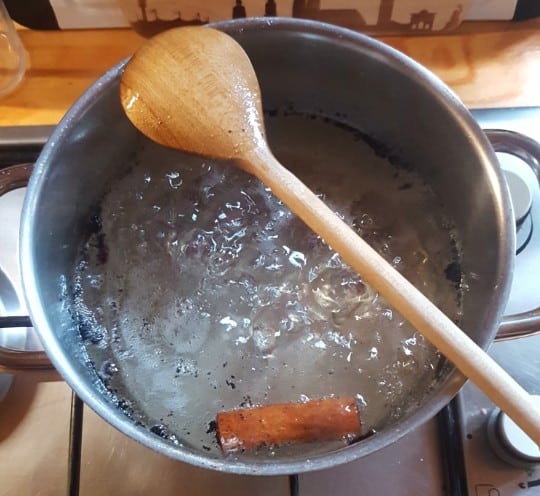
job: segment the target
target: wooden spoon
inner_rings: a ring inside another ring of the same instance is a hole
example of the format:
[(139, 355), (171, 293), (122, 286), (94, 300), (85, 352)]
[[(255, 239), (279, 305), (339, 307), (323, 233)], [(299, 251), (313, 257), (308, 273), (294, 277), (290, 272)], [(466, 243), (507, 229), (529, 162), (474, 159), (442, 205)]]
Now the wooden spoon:
[(421, 332), (466, 376), (474, 382), (490, 399), (513, 419), (536, 443), (540, 445), (540, 412), (526, 391), (432, 303), (380, 256), (298, 179), (276, 160), (266, 143), (259, 85), (249, 58), (238, 43), (222, 32), (204, 27), (184, 27), (165, 32), (147, 41), (127, 64), (121, 82), (120, 90), (122, 104), (128, 117), (141, 132), (162, 145), (201, 155), (222, 159), (231, 159), (232, 163), (259, 178), (282, 201), (327, 243), (398, 311)]

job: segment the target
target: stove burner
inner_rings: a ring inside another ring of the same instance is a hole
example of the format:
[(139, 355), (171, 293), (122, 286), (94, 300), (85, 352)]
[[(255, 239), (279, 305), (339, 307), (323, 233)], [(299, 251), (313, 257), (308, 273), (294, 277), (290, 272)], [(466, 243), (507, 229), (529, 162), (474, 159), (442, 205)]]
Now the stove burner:
[[(487, 429), (488, 441), (496, 455), (504, 461), (518, 468), (526, 469), (534, 469), (536, 464), (540, 463), (540, 447), (517, 426), (506, 414), (495, 408), (491, 413), (487, 425)], [(532, 395), (532, 400), (540, 406), (540, 395)]]
[[(8, 278), (0, 268), (0, 316), (5, 315), (9, 315), (17, 312), (19, 308), (17, 296), (13, 287)], [(6, 329), (0, 328), (0, 344), (4, 347), (17, 349), (23, 348), (26, 338), (25, 329), (16, 328)], [(0, 403), (8, 391), (12, 381), (12, 376), (5, 374), (0, 374)]]
[(532, 192), (526, 180), (522, 177), (517, 172), (509, 170), (503, 170), (509, 190), (514, 212), (514, 218), (518, 228), (525, 218), (530, 212), (532, 204)]
[(532, 238), (533, 226), (531, 211), (533, 195), (531, 188), (528, 182), (522, 175), (520, 169), (513, 168), (513, 170), (503, 169), (504, 176), (508, 187), (513, 208), (516, 227), (516, 255), (522, 252)]
[(516, 232), (516, 255), (520, 254), (527, 245), (532, 238), (533, 230), (533, 221), (532, 217), (529, 213), (519, 225), (517, 225)]

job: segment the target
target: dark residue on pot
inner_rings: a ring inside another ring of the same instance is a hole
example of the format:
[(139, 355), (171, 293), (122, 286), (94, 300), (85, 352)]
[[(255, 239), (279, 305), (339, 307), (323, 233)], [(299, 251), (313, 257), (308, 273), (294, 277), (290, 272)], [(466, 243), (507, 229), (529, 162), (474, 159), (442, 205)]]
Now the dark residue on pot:
[(334, 112), (332, 117), (328, 116), (323, 109), (318, 109), (314, 112), (308, 113), (296, 110), (293, 104), (289, 103), (280, 108), (264, 109), (264, 115), (267, 117), (273, 117), (278, 115), (287, 116), (302, 116), (308, 119), (315, 119), (320, 118), (326, 123), (331, 124), (343, 130), (351, 133), (356, 141), (363, 141), (370, 146), (376, 156), (385, 159), (395, 167), (403, 170), (410, 171), (414, 170), (414, 166), (403, 159), (403, 158), (395, 146), (391, 146), (387, 144), (379, 138), (367, 132), (361, 131), (346, 122), (348, 119), (347, 114), (340, 112)]
[(105, 241), (105, 235), (103, 232), (103, 227), (100, 208), (96, 213), (90, 217), (90, 220), (88, 228), (88, 235), (95, 234), (95, 241), (96, 245), (98, 262), (103, 265), (107, 262), (108, 256), (108, 249), (107, 245)]
[(447, 266), (444, 271), (447, 279), (455, 285), (456, 289), (459, 289), (461, 285), (462, 275), (461, 271), (461, 267), (458, 261), (451, 261)]
[(91, 320), (82, 315), (78, 313), (75, 318), (76, 320), (76, 325), (79, 330), (81, 337), (83, 342), (89, 342), (95, 345), (101, 342), (103, 338), (103, 334), (95, 325)]
[[(454, 236), (451, 236), (450, 242), (451, 260), (444, 271), (446, 277), (448, 281), (452, 282), (457, 290), (456, 294), (458, 301), (461, 307), (463, 296), (463, 294), (464, 276), (461, 264), (462, 255), (457, 241)], [(450, 231), (453, 229), (453, 225), (446, 226)], [(455, 323), (459, 325), (459, 321)]]
[(207, 434), (217, 432), (217, 424), (215, 420), (211, 420), (208, 425), (208, 429), (206, 431)]

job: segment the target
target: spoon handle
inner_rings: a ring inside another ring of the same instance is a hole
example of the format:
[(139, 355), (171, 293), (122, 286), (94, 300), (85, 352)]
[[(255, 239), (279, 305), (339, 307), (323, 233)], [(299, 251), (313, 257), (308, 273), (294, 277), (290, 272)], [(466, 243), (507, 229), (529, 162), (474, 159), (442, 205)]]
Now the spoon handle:
[(241, 160), (240, 166), (258, 177), (285, 204), (315, 232), (323, 238), (342, 258), (346, 263), (360, 274), (365, 281), (382, 294), (391, 305), (418, 330), (495, 404), (503, 411), (535, 442), (540, 445), (540, 411), (529, 395), (518, 383), (426, 297), (362, 239), (304, 184), (277, 161), (268, 148), (258, 147), (245, 160)]

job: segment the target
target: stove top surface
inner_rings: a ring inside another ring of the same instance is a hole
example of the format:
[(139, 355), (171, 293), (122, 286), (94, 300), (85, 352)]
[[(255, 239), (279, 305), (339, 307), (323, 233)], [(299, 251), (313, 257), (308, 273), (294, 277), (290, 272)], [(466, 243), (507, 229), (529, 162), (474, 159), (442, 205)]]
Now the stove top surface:
[[(299, 475), (299, 486), (290, 491), (294, 494), (314, 496), (332, 494), (337, 496), (354, 494), (373, 495), (387, 494), (414, 495), (422, 494), (477, 495), (540, 495), (540, 464), (532, 463), (526, 468), (512, 466), (495, 454), (488, 439), (487, 423), (494, 406), (471, 384), (467, 384), (453, 404), (436, 418), (394, 444), (361, 460), (332, 469)], [(527, 184), (532, 200), (531, 209), (522, 206), (518, 231), (518, 245), (521, 249), (516, 257), (512, 287), (506, 315), (529, 311), (540, 306), (538, 275), (540, 271), (540, 230), (535, 228), (540, 222), (540, 179), (529, 165), (512, 155), (498, 154), (503, 168), (516, 174)], [(0, 314), (25, 314), (18, 267), (18, 227), (24, 192), (22, 188), (0, 196), (0, 224), (2, 228), (0, 239)], [(511, 341), (496, 342), (489, 353), (531, 393), (540, 394), (540, 335)], [(0, 168), (16, 163), (33, 162), (51, 131), (52, 127), (25, 127), (21, 128), (0, 128)], [(476, 110), (472, 113), (483, 129), (505, 129), (521, 133), (540, 142), (540, 108)], [(39, 342), (30, 329), (19, 328), (0, 333), (0, 344), (39, 350)], [(0, 402), (10, 387), (12, 376), (0, 373)], [(263, 493), (284, 495), (289, 493), (288, 485), (275, 484), (275, 490)], [(208, 480), (197, 491), (201, 494), (209, 494), (208, 481), (219, 474), (208, 473)], [(115, 477), (104, 470), (100, 477)], [(222, 488), (221, 492), (228, 495), (228, 488)], [(518, 193), (518, 201), (523, 199), (523, 193)]]

